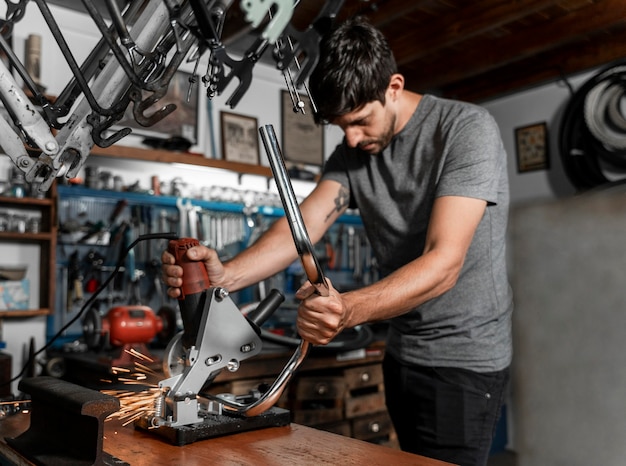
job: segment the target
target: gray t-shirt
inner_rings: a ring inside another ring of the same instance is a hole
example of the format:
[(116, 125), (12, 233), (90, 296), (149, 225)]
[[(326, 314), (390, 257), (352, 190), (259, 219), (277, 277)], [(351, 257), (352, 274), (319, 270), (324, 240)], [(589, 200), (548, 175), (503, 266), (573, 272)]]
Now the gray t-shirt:
[(509, 204), (507, 158), (496, 123), (486, 110), (474, 105), (424, 95), (416, 111), (403, 129), (380, 154), (370, 155), (343, 143), (338, 146), (325, 165), (322, 179), (337, 180), (350, 191), (351, 206), (359, 209), (371, 246), (384, 276), (422, 255), (432, 206), (436, 197), (453, 195), (487, 200), (487, 208), (475, 234), (457, 283), (451, 290), (403, 315), (390, 320), (387, 351), (401, 362), (429, 366), (460, 367), (481, 372), (502, 370), (510, 364), (512, 352), (511, 333), (512, 293), (507, 278), (505, 243)]

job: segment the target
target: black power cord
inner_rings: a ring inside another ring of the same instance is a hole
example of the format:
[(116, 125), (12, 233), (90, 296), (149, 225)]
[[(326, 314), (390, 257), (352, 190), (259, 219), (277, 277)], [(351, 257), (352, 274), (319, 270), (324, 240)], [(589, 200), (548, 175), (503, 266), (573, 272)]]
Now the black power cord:
[(174, 233), (152, 233), (138, 236), (124, 251), (119, 257), (114, 270), (110, 274), (83, 305), (73, 318), (68, 321), (45, 345), (35, 352), (30, 354), (29, 358), (18, 374), (9, 380), (1, 383), (0, 386), (11, 384), (17, 380), (34, 364), (36, 357), (51, 347), (51, 346), (69, 327), (82, 317), (86, 311), (96, 300), (99, 295), (111, 282), (116, 276), (124, 264), (126, 258), (129, 253), (139, 242), (144, 241), (158, 239), (176, 239), (179, 237)]

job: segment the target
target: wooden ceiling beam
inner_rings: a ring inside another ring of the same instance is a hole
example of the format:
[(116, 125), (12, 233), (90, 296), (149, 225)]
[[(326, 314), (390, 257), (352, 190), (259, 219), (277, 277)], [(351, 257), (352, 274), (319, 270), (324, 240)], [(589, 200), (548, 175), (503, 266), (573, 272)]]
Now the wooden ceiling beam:
[(377, 2), (371, 2), (373, 7), (366, 15), (370, 22), (378, 28), (383, 28), (389, 25), (393, 26), (393, 22), (409, 15), (422, 8), (426, 4), (431, 3), (430, 0), (413, 1), (399, 0), (382, 0)]
[[(538, 60), (537, 55), (553, 49), (558, 49), (572, 41), (572, 37), (582, 38), (597, 34), (615, 26), (617, 17), (619, 23), (626, 24), (622, 18), (626, 18), (626, 3), (621, 0), (604, 0), (572, 12), (550, 23), (550, 27), (538, 26), (527, 28), (523, 34), (512, 35), (499, 41), (496, 47), (484, 47), (479, 50), (466, 50), (456, 55), (450, 55), (444, 60), (430, 67), (424, 72), (411, 74), (410, 67), (407, 71), (407, 83), (411, 89), (428, 89), (434, 86), (440, 87), (476, 76), (482, 75), (488, 72), (527, 58), (533, 57)], [(568, 35), (563, 35), (562, 31), (568, 31)]]
[(558, 1), (552, 0), (523, 0), (515, 2), (504, 2), (496, 0), (491, 0), (473, 3), (438, 21), (433, 21), (422, 27), (416, 28), (409, 34), (397, 38), (388, 38), (391, 46), (396, 56), (396, 61), (401, 66), (428, 55), (434, 52), (466, 40), (507, 24), (521, 19), (535, 12), (543, 10), (554, 5)]
[(626, 28), (594, 41), (583, 41), (567, 46), (552, 50), (539, 56), (533, 57), (494, 71), (440, 89), (441, 96), (475, 102), (479, 102), (509, 94), (559, 80), (577, 74), (590, 71), (626, 59)]

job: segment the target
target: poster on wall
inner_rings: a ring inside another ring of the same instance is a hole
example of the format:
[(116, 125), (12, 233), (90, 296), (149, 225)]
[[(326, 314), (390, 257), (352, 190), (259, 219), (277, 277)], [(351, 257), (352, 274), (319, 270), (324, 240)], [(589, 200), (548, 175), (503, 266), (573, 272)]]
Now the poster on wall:
[[(129, 127), (133, 130), (132, 134), (150, 137), (162, 138), (183, 137), (195, 145), (198, 141), (198, 112), (199, 86), (190, 84), (191, 73), (177, 71), (171, 81), (166, 94), (156, 103), (143, 112), (146, 117), (150, 117), (155, 112), (167, 105), (172, 103), (176, 105), (177, 109), (152, 126), (145, 127), (136, 122), (133, 116), (133, 104), (129, 105), (122, 120), (115, 126)], [(145, 93), (144, 98), (149, 95)]]
[(258, 125), (256, 118), (229, 112), (222, 111), (220, 114), (221, 130), (222, 152), (223, 159), (229, 161), (251, 164), (259, 164), (259, 158)]
[(304, 95), (299, 95), (299, 99), (302, 103), (304, 113), (294, 111), (294, 105), (291, 94), (284, 89), (281, 94), (282, 128), (282, 149), (285, 160), (292, 162), (320, 166), (323, 164), (323, 148), (324, 144), (323, 131), (323, 126), (315, 123), (310, 99)]
[(537, 170), (548, 169), (549, 167), (547, 127), (546, 122), (521, 127), (515, 129), (515, 136), (518, 169), (519, 173)]

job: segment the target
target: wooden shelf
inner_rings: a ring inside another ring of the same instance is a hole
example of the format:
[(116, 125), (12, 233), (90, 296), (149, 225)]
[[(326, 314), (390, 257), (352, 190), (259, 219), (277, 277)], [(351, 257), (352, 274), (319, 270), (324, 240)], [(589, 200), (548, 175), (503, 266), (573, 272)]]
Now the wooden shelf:
[(7, 318), (25, 318), (51, 314), (53, 310), (55, 294), (56, 251), (57, 235), (57, 206), (56, 201), (57, 191), (55, 182), (50, 190), (47, 198), (39, 198), (27, 197), (21, 198), (0, 196), (0, 207), (21, 211), (38, 211), (41, 219), (41, 230), (37, 233), (4, 232), (0, 232), (0, 243), (30, 243), (39, 245), (39, 308), (23, 310), (0, 310), (0, 319)]
[(149, 161), (167, 163), (180, 163), (228, 170), (242, 174), (251, 174), (271, 177), (272, 173), (270, 168), (265, 166), (248, 164), (222, 160), (205, 158), (202, 154), (195, 154), (152, 149), (147, 149), (117, 145), (107, 148), (93, 147), (91, 153), (92, 155)]
[(30, 242), (49, 241), (52, 237), (52, 233), (48, 232), (36, 233), (32, 233), (24, 232), (26, 233), (10, 232), (0, 232), (0, 241), (9, 241), (13, 240), (19, 242)]
[(0, 311), (0, 319), (9, 317), (14, 318), (28, 318), (38, 316), (47, 315), (51, 314), (50, 309), (46, 308), (39, 308), (41, 309), (25, 310)]
[(0, 204), (8, 205), (7, 204), (23, 207), (24, 206), (49, 206), (52, 204), (53, 200), (49, 198), (38, 198), (26, 197), (20, 198), (14, 197), (0, 196)]

